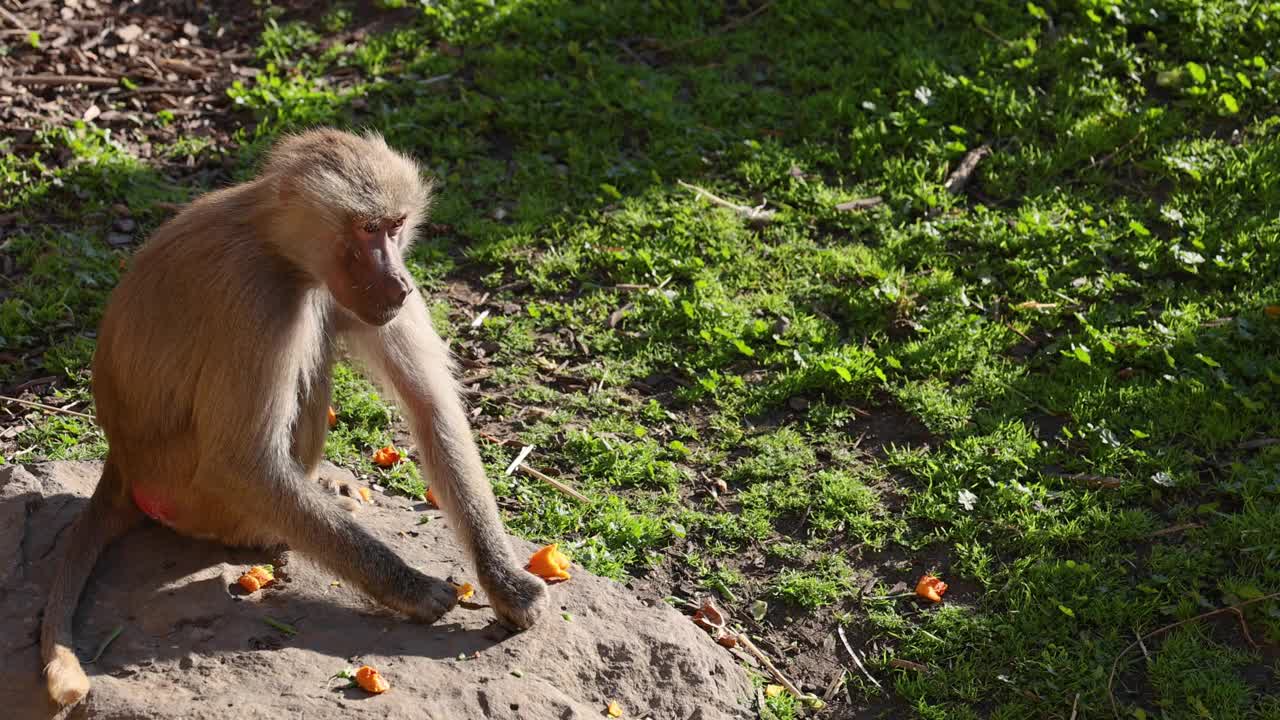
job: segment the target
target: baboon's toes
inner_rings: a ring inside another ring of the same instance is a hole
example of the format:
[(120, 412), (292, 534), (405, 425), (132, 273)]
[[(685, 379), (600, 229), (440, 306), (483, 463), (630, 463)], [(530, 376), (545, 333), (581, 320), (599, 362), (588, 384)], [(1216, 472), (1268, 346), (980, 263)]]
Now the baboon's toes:
[(500, 622), (514, 630), (523, 630), (532, 626), (544, 612), (548, 604), (548, 593), (546, 584), (539, 578), (519, 568), (514, 568), (500, 578), (496, 578), (491, 587), (485, 587), (492, 606)]
[(360, 492), (360, 486), (344, 479), (321, 477), (320, 482), (321, 486), (338, 498), (341, 507), (350, 512), (355, 512), (366, 501)]

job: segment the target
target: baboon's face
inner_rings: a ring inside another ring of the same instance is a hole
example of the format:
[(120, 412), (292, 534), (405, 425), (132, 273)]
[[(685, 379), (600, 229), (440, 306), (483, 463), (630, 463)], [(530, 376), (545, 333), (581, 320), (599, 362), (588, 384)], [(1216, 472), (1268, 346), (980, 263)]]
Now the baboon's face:
[(327, 286), (339, 303), (365, 323), (376, 326), (384, 325), (394, 318), (415, 286), (403, 262), (401, 236), (405, 223), (405, 214), (396, 217), (354, 220), (345, 236), (338, 243), (337, 255), (326, 281)]

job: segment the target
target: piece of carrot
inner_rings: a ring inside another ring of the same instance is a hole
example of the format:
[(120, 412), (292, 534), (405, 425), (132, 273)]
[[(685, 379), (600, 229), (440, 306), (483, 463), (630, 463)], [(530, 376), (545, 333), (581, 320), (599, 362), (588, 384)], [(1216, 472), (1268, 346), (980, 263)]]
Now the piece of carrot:
[(547, 581), (558, 581), (567, 580), (571, 577), (567, 571), (570, 564), (569, 558), (559, 551), (556, 544), (550, 544), (536, 551), (531, 558), (527, 570)]
[(380, 694), (390, 689), (390, 686), (386, 679), (375, 669), (367, 665), (361, 667), (356, 671), (355, 676), (356, 683), (363, 689), (368, 692), (375, 694)]
[(942, 596), (946, 591), (948, 587), (947, 583), (931, 575), (925, 574), (919, 581), (916, 587), (916, 594), (921, 597), (936, 603), (942, 601)]

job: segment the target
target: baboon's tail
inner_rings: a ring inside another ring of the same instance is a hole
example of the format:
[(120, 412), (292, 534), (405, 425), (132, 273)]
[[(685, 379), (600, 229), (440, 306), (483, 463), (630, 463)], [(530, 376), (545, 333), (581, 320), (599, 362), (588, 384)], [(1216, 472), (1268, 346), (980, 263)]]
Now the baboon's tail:
[(89, 691), (89, 682), (74, 651), (72, 621), (81, 593), (94, 566), (104, 547), (139, 522), (143, 517), (128, 495), (126, 486), (118, 470), (108, 457), (102, 477), (87, 507), (71, 526), (55, 560), (58, 564), (43, 617), (41, 632), (41, 653), (50, 696), (62, 706), (80, 701)]

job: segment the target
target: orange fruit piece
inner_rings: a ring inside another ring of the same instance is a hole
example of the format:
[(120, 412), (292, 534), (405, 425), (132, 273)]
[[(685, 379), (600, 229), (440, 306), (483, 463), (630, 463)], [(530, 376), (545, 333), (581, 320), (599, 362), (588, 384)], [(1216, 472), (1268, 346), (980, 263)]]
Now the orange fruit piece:
[(372, 495), (371, 490), (367, 487), (360, 487), (358, 490), (358, 494), (359, 494), (363, 502), (368, 503), (372, 503)]
[(355, 678), (356, 682), (361, 688), (370, 693), (379, 694), (390, 689), (390, 685), (380, 674), (376, 669), (366, 665), (361, 667), (356, 671)]
[(238, 582), (247, 592), (252, 593), (270, 584), (274, 581), (273, 569), (268, 566), (253, 566), (237, 580)]
[(333, 407), (329, 406), (327, 413), (327, 418), (328, 426), (331, 428), (335, 426), (337, 422), (337, 415)]
[(468, 601), (474, 596), (475, 592), (474, 586), (470, 582), (466, 582), (454, 586), (456, 590), (458, 600), (463, 601)]
[(401, 457), (400, 453), (392, 446), (388, 445), (375, 451), (372, 458), (374, 463), (379, 466), (385, 468), (393, 466), (400, 461)]
[(926, 574), (919, 580), (915, 590), (916, 594), (921, 597), (936, 603), (942, 601), (942, 596), (946, 591), (948, 587), (947, 583), (931, 575)]
[(610, 701), (607, 706), (607, 713), (609, 717), (616, 718), (620, 718), (623, 714), (623, 710), (620, 704), (615, 701)]
[(567, 571), (570, 564), (569, 558), (559, 551), (556, 544), (550, 544), (536, 551), (531, 558), (527, 569), (532, 573), (549, 582), (567, 580), (571, 577)]
[(438, 508), (439, 504), (436, 499), (430, 487), (428, 487), (426, 493), (426, 500), (434, 506)]

